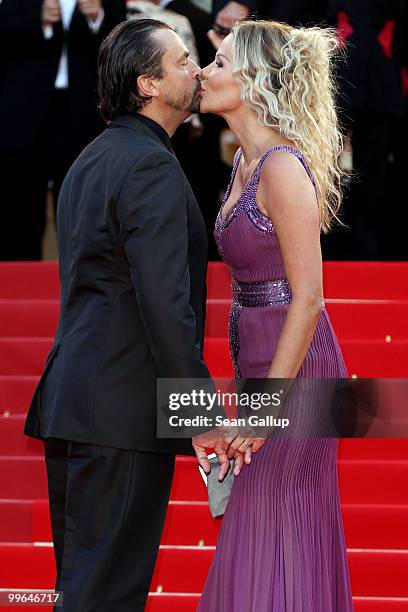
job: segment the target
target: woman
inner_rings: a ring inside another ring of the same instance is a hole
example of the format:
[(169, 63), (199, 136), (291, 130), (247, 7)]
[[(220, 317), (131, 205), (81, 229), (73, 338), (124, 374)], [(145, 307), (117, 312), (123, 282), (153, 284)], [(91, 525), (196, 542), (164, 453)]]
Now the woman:
[[(216, 222), (215, 234), (219, 249), (231, 271), (233, 282), (233, 301), (229, 324), (229, 338), (236, 377), (247, 378), (347, 378), (346, 367), (322, 298), (322, 264), (319, 231), (327, 232), (340, 206), (340, 169), (341, 139), (336, 120), (330, 62), (337, 43), (332, 31), (315, 28), (299, 30), (278, 22), (248, 21), (237, 24), (218, 49), (215, 61), (202, 72), (202, 111), (223, 116), (241, 144), (234, 161), (232, 177)], [(266, 440), (236, 438), (230, 447), (246, 454), (246, 466), (235, 480), (218, 539), (216, 552), (198, 609), (202, 612), (348, 612), (353, 609), (337, 480), (337, 439), (328, 437), (278, 438), (271, 436)]]

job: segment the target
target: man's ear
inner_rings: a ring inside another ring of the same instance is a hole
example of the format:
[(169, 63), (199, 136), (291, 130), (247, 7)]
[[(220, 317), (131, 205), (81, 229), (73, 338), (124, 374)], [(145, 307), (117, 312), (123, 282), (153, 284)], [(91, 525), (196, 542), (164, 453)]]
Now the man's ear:
[(159, 90), (156, 84), (156, 79), (145, 75), (140, 75), (137, 79), (137, 87), (140, 94), (144, 97), (149, 97), (147, 98), (156, 97), (159, 95)]

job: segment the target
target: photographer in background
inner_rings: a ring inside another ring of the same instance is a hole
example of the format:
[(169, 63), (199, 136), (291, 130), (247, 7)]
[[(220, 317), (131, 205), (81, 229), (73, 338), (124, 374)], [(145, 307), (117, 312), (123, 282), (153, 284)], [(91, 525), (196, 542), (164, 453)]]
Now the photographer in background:
[(45, 209), (47, 185), (52, 180), (54, 200), (56, 205), (61, 183), (67, 171), (82, 148), (92, 140), (103, 127), (98, 115), (96, 103), (96, 63), (100, 42), (113, 27), (126, 18), (125, 0), (3, 0), (0, 4), (0, 34), (2, 54), (0, 76), (0, 114), (3, 120), (0, 141), (0, 199), (1, 205), (0, 260), (40, 260), (45, 221)]

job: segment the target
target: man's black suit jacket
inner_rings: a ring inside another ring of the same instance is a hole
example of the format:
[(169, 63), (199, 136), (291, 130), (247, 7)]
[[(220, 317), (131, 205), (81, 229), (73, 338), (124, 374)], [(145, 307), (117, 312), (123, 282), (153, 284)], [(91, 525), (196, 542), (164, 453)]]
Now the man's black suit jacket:
[(55, 340), (26, 420), (25, 434), (36, 437), (55, 437), (80, 442), (129, 449), (193, 454), (191, 439), (156, 439), (156, 378), (204, 378), (210, 375), (202, 359), (206, 295), (207, 241), (205, 225), (193, 193), (172, 151), (168, 136), (160, 126), (147, 118), (137, 115), (118, 118), (82, 152), (69, 171), (63, 184), (58, 204), (57, 226), (60, 258), (61, 312)]
[(0, 136), (0, 149), (19, 150), (36, 148), (41, 137), (58, 69), (63, 43), (67, 44), (71, 117), (74, 118), (72, 139), (79, 151), (104, 128), (97, 114), (96, 78), (98, 49), (102, 40), (114, 26), (127, 18), (125, 0), (102, 0), (105, 16), (98, 33), (92, 33), (83, 14), (75, 8), (68, 33), (64, 32), (61, 22), (53, 25), (53, 37), (46, 41), (42, 28), (41, 17), (42, 0), (3, 0), (0, 4), (0, 48), (2, 55), (0, 59), (0, 116), (4, 119)]

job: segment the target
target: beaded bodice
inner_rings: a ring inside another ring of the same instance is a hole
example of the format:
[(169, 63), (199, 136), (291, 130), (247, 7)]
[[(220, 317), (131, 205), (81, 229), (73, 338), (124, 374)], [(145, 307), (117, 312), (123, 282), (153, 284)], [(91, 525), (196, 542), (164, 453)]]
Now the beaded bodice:
[(262, 166), (266, 158), (275, 151), (286, 151), (297, 157), (304, 167), (316, 190), (314, 178), (308, 165), (301, 152), (289, 146), (281, 145), (271, 148), (262, 156), (244, 189), (228, 213), (224, 215), (225, 205), (230, 195), (242, 153), (240, 148), (236, 154), (229, 185), (227, 189), (216, 220), (214, 234), (220, 254), (230, 267), (233, 278), (244, 282), (248, 282), (281, 279), (287, 278), (278, 240), (272, 220), (261, 212), (256, 201), (256, 197)]

